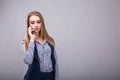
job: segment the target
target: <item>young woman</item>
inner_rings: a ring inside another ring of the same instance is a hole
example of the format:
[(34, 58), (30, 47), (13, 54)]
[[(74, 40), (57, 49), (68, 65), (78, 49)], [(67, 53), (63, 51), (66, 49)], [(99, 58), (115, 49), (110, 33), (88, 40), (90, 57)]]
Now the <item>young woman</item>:
[(54, 41), (49, 35), (47, 32), (43, 18), (43, 17), (40, 12), (36, 11), (33, 11), (29, 13), (27, 17), (26, 32), (24, 42), (23, 60), (27, 65), (28, 63), (28, 69), (24, 77), (24, 80), (58, 80), (58, 67), (57, 58), (55, 50), (55, 45)]

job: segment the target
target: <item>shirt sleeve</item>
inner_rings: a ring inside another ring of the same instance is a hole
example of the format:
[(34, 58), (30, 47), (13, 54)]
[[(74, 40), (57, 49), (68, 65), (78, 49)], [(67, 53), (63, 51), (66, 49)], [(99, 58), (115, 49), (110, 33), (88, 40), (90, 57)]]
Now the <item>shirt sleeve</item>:
[(30, 42), (28, 45), (28, 48), (25, 52), (23, 47), (24, 45), (24, 43), (21, 43), (21, 47), (22, 45), (21, 49), (22, 48), (21, 51), (24, 63), (29, 65), (32, 64), (34, 55), (33, 56), (34, 52), (34, 48), (35, 44), (34, 42)]
[(54, 54), (56, 62), (55, 67), (56, 71), (55, 69), (56, 72), (55, 73), (55, 80), (59, 80), (59, 75), (58, 62), (58, 56), (57, 58), (56, 50), (54, 50)]

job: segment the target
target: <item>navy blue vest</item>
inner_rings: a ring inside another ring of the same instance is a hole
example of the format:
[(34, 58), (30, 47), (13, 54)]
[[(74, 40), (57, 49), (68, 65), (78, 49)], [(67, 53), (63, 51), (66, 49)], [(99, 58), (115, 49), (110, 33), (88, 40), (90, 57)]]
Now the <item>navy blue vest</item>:
[[(40, 66), (38, 54), (36, 44), (35, 45), (34, 52), (34, 56), (32, 64), (28, 66), (28, 69), (24, 77), (24, 80), (43, 80), (42, 76), (42, 72), (40, 70)], [(53, 74), (54, 80), (55, 80), (55, 71), (56, 73), (55, 69), (56, 71), (55, 66), (56, 62), (54, 54), (54, 48), (51, 44), (47, 42), (51, 49), (51, 57), (53, 69)]]

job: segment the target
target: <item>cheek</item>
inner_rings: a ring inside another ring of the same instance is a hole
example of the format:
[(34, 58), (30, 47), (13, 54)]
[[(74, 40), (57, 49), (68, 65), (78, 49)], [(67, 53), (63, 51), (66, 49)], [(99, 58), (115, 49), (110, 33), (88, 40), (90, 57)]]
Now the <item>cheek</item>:
[(41, 26), (39, 26), (37, 30), (40, 31), (41, 30)]

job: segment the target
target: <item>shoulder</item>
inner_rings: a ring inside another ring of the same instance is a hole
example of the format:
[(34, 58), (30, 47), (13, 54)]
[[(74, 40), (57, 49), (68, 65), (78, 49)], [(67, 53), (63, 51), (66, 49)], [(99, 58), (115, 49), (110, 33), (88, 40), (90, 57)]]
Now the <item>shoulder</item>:
[(52, 50), (54, 51), (54, 46), (50, 43), (47, 41), (46, 41)]
[(46, 41), (50, 47), (54, 47), (50, 42)]

